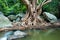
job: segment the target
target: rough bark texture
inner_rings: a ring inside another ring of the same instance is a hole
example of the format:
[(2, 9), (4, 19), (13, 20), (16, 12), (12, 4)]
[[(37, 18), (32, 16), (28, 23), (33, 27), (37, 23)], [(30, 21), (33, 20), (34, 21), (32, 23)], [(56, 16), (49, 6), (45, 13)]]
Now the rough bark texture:
[(22, 18), (22, 25), (23, 23), (22, 27), (24, 25), (25, 26), (26, 24), (26, 27), (30, 26), (33, 27), (31, 26), (36, 26), (36, 25), (40, 26), (40, 24), (47, 23), (39, 16), (42, 12), (42, 6), (52, 1), (50, 0), (44, 0), (41, 4), (37, 5), (37, 1), (39, 0), (22, 0), (25, 4), (27, 6), (27, 10), (28, 9), (24, 18)]
[(15, 25), (11, 28), (0, 28), (0, 32), (5, 31), (17, 30), (21, 30), (32, 29), (42, 29), (53, 28), (60, 28), (60, 23), (56, 23), (52, 24), (49, 23), (45, 24), (44, 23), (39, 26), (38, 25), (31, 27), (27, 27), (19, 26), (15, 23), (14, 22)]

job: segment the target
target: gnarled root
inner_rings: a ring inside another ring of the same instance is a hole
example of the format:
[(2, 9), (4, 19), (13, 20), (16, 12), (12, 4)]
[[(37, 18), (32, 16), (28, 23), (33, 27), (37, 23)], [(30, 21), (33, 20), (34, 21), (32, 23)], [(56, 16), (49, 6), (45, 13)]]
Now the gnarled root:
[(30, 27), (31, 28), (35, 26), (43, 24), (44, 25), (43, 23), (47, 23), (41, 18), (40, 17), (39, 15), (37, 16), (26, 14), (28, 15), (24, 17), (26, 18), (23, 18), (21, 25), (25, 27)]

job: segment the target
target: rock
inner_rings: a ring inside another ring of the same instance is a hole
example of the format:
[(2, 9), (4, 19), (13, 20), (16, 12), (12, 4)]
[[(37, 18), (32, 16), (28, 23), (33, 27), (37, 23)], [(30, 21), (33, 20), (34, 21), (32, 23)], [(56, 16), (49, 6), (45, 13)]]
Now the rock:
[(24, 13), (20, 13), (15, 16), (17, 17), (24, 17), (25, 14)]
[(24, 37), (28, 34), (27, 33), (20, 31), (8, 31), (10, 32), (5, 32), (5, 33), (1, 39), (0, 37), (0, 40), (11, 40)]
[(16, 21), (20, 21), (22, 17), (24, 17), (25, 14), (24, 13), (20, 13), (16, 15), (16, 19), (17, 17)]
[(14, 39), (21, 38), (27, 35), (27, 33), (20, 31), (15, 31), (13, 35), (8, 38), (10, 40)]
[(3, 15), (2, 11), (1, 13), (0, 11), (0, 15)]
[(1, 38), (0, 39), (1, 40), (7, 40), (7, 37), (3, 37)]
[(57, 21), (57, 17), (54, 15), (47, 12), (45, 12), (44, 11), (43, 16), (52, 23), (56, 22)]
[(0, 28), (11, 27), (12, 27), (12, 25), (8, 18), (3, 15), (4, 14), (0, 12)]
[(6, 32), (2, 38), (0, 38), (0, 40), (8, 40), (8, 37), (13, 34), (13, 31), (8, 31), (10, 32)]
[(16, 22), (20, 22), (18, 21), (22, 20), (18, 17), (17, 16)]
[(13, 35), (14, 32), (12, 31), (8, 31), (10, 32), (5, 32), (4, 37), (9, 37), (7, 36)]
[(20, 31), (16, 31), (15, 30), (14, 35), (18, 36), (17, 35), (23, 36), (27, 35), (27, 33)]
[(16, 16), (14, 15), (10, 15), (8, 16), (9, 20), (11, 20), (12, 21), (16, 19)]

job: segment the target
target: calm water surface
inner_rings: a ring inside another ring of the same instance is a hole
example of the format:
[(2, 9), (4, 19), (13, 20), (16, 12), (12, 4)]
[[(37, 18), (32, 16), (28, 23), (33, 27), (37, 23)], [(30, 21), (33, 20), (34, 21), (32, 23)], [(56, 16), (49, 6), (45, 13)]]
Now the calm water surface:
[[(60, 40), (60, 29), (50, 29), (46, 30), (29, 30), (27, 31), (30, 35), (26, 37), (19, 39), (15, 39), (18, 40)], [(0, 37), (2, 37), (4, 33), (1, 33), (0, 31)]]

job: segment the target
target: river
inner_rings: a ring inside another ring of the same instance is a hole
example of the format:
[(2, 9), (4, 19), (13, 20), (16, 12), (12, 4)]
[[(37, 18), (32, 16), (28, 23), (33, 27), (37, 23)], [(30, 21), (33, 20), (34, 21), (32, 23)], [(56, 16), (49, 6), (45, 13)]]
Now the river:
[[(29, 34), (30, 35), (23, 38), (17, 39), (15, 40), (60, 40), (60, 29), (48, 29), (46, 30), (29, 30), (27, 31)], [(0, 32), (0, 37), (2, 37), (4, 33), (5, 32)]]

